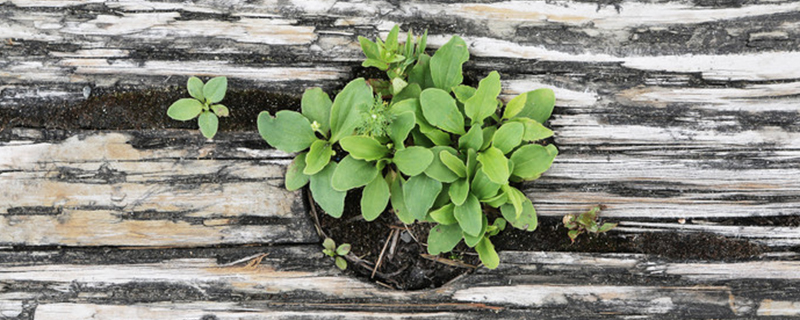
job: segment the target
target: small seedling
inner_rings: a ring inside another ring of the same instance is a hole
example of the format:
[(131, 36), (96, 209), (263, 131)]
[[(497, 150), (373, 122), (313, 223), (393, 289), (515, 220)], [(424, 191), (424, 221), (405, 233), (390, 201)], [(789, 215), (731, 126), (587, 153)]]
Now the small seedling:
[(597, 217), (600, 210), (600, 206), (595, 206), (590, 211), (582, 213), (576, 217), (575, 215), (571, 214), (565, 215), (562, 222), (567, 229), (569, 229), (568, 234), (569, 237), (573, 243), (578, 236), (583, 233), (588, 232), (596, 234), (608, 232), (619, 224), (615, 223), (603, 223), (602, 225), (598, 224)]
[(326, 238), (323, 242), (323, 253), (331, 257), (335, 258), (335, 264), (339, 269), (344, 270), (347, 268), (347, 261), (343, 258), (351, 251), (351, 245), (347, 243), (342, 244), (337, 247), (334, 240), (330, 238)]
[(204, 84), (198, 77), (190, 77), (187, 83), (187, 88), (189, 93), (192, 98), (182, 98), (172, 104), (167, 111), (167, 115), (174, 120), (185, 121), (198, 118), (198, 124), (201, 132), (206, 138), (210, 139), (214, 137), (218, 129), (218, 117), (225, 117), (229, 116), (229, 111), (227, 107), (218, 103), (224, 98), (227, 88), (227, 77), (217, 77), (213, 78)]

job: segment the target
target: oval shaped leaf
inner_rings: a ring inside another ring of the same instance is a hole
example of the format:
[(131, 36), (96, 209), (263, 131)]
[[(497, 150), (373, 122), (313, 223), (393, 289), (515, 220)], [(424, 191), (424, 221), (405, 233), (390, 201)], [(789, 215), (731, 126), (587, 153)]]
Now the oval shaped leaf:
[(471, 189), (474, 194), (481, 200), (489, 199), (496, 196), (502, 185), (492, 182), (485, 173), (481, 170), (476, 170), (474, 177), (471, 184)]
[(331, 179), (331, 186), (336, 190), (341, 191), (345, 191), (363, 186), (372, 181), (378, 174), (378, 170), (375, 166), (375, 164), (362, 160), (354, 159), (350, 154), (340, 161)]
[(526, 93), (526, 98), (525, 105), (522, 111), (515, 115), (515, 117), (526, 117), (535, 120), (540, 123), (546, 122), (550, 117), (554, 108), (555, 98), (554, 92), (550, 89), (545, 88), (532, 91)]
[(484, 236), (488, 228), (488, 220), (486, 216), (487, 215), (483, 215), (481, 225), (481, 230), (477, 236), (473, 236), (464, 232), (462, 234), (465, 243), (468, 247), (473, 248), (477, 245)]
[(454, 215), (454, 211), (455, 205), (452, 203), (448, 203), (440, 208), (430, 212), (430, 215), (433, 220), (443, 225), (450, 225), (458, 223)]
[(390, 187), (381, 175), (377, 175), (371, 182), (367, 184), (363, 190), (361, 200), (360, 202), (362, 215), (366, 221), (373, 221), (385, 210), (390, 198)]
[(467, 133), (459, 138), (458, 143), (458, 148), (461, 150), (467, 150), (469, 149), (480, 150), (483, 144), (483, 131), (481, 125), (473, 125)]
[(306, 164), (306, 152), (304, 152), (299, 154), (293, 159), (292, 163), (288, 167), (285, 176), (285, 186), (287, 190), (292, 191), (300, 189), (308, 183), (309, 179), (308, 175), (303, 174)]
[(415, 146), (396, 151), (393, 160), (393, 161), (399, 170), (404, 174), (411, 176), (415, 176), (420, 174), (425, 170), (426, 170), (433, 160), (434, 156), (433, 152), (427, 148)]
[(343, 149), (350, 153), (350, 156), (356, 159), (371, 161), (378, 160), (385, 157), (389, 151), (388, 149), (374, 138), (367, 136), (348, 136), (341, 139), (339, 143)]
[(514, 165), (513, 175), (525, 180), (533, 180), (538, 178), (543, 173), (549, 169), (558, 153), (558, 151), (553, 145), (549, 145), (546, 147), (535, 144), (530, 144), (520, 148), (512, 154), (511, 159)]
[(478, 154), (477, 158), (478, 162), (482, 165), (481, 169), (492, 182), (502, 185), (505, 185), (508, 181), (510, 174), (508, 164), (508, 160), (500, 150), (494, 147), (491, 147)]
[(257, 122), (259, 133), (269, 144), (276, 148), (288, 153), (297, 152), (306, 149), (317, 139), (311, 126), (309, 121), (299, 113), (292, 111), (283, 110), (276, 113), (276, 117), (270, 116), (269, 112), (264, 111), (259, 114)]
[(520, 122), (524, 127), (523, 141), (536, 141), (548, 138), (553, 136), (553, 131), (546, 127), (540, 123), (532, 119), (526, 118), (516, 118), (511, 121)]
[(464, 123), (464, 119), (462, 114), (458, 109), (456, 102), (446, 91), (436, 88), (430, 88), (423, 91), (420, 95), (420, 102), (424, 117), (430, 124), (449, 132), (459, 134), (465, 134)]
[(440, 161), (449, 169), (459, 177), (465, 179), (467, 170), (466, 166), (462, 160), (456, 156), (449, 152), (443, 149), (439, 154)]
[(476, 252), (479, 254), (479, 257), (484, 266), (490, 269), (496, 269), (499, 265), (499, 257), (496, 251), (494, 246), (487, 237), (484, 237), (475, 247)]
[(214, 137), (217, 132), (218, 126), (218, 118), (213, 112), (205, 111), (200, 114), (198, 118), (198, 124), (201, 132), (206, 138), (210, 139)]
[(530, 231), (534, 231), (538, 225), (538, 217), (530, 199), (525, 198), (525, 199), (522, 203), (522, 212), (518, 217), (516, 214), (516, 210), (512, 204), (506, 204), (501, 207), (501, 212), (504, 218), (514, 227), (521, 230)]
[(469, 194), (465, 202), (461, 206), (457, 205), (454, 209), (454, 215), (461, 229), (466, 233), (473, 236), (479, 236), (482, 228), (482, 223), (483, 215), (479, 201), (473, 194)]
[(418, 220), (423, 220), (427, 215), (428, 211), (433, 205), (442, 188), (442, 183), (427, 176), (423, 175), (417, 175), (409, 178), (409, 180), (403, 185), (403, 193), (405, 202), (405, 206), (408, 210), (411, 216)]
[(203, 104), (199, 101), (195, 99), (187, 98), (183, 98), (175, 102), (168, 108), (167, 113), (169, 117), (175, 120), (181, 121), (185, 121), (190, 120), (198, 116), (202, 112), (203, 108)]
[(187, 84), (187, 89), (190, 95), (194, 98), (200, 101), (205, 101), (203, 93), (203, 84), (202, 80), (198, 78), (193, 76), (188, 79)]
[(445, 225), (440, 224), (431, 229), (427, 240), (428, 244), (427, 252), (432, 255), (437, 255), (444, 252), (448, 252), (452, 251), (462, 238), (461, 228), (457, 224)]
[(208, 81), (203, 87), (203, 94), (207, 102), (211, 104), (219, 102), (224, 99), (227, 89), (227, 77), (215, 77)]
[(306, 90), (302, 96), (301, 105), (301, 113), (312, 122), (316, 121), (319, 124), (321, 132), (326, 133), (330, 130), (330, 117), (332, 101), (328, 95), (320, 88), (312, 88)]
[(450, 185), (448, 191), (451, 201), (456, 205), (463, 205), (467, 198), (469, 193), (469, 184), (466, 179), (459, 179)]
[(225, 117), (229, 116), (229, 109), (225, 106), (221, 104), (215, 104), (210, 107), (213, 112), (218, 116), (221, 117)]
[[(438, 156), (434, 156), (431, 163), (424, 172), (426, 175), (432, 178), (445, 183), (451, 183), (455, 181), (460, 177), (454, 173), (454, 172), (445, 166), (445, 165)], [(442, 151), (446, 151), (454, 155), (458, 154), (452, 147), (444, 146), (435, 146), (430, 149), (434, 155), (439, 155)]]
[(478, 89), (464, 104), (464, 110), (466, 115), (472, 120), (472, 124), (482, 124), (484, 119), (494, 114), (498, 106), (497, 99), (501, 89), (499, 73), (492, 71), (488, 76), (480, 81)]
[(395, 118), (389, 126), (389, 136), (394, 144), (396, 150), (400, 150), (405, 148), (405, 141), (411, 131), (415, 125), (415, 116), (413, 111), (407, 111), (402, 113), (395, 115)]
[(476, 90), (477, 89), (470, 86), (463, 85), (459, 85), (453, 89), (453, 93), (454, 93), (459, 102), (464, 103), (475, 94)]
[(330, 161), (333, 152), (331, 145), (327, 141), (318, 139), (312, 143), (306, 157), (306, 165), (302, 174), (308, 175), (312, 175), (322, 170)]
[(402, 177), (398, 174), (391, 172), (387, 176), (387, 180), (390, 180), (390, 202), (395, 213), (399, 220), (406, 224), (412, 224), (415, 220), (414, 216), (409, 212), (405, 205), (405, 197), (403, 193), (403, 186), (406, 184)]
[(510, 101), (508, 103), (505, 108), (503, 115), (503, 119), (510, 119), (514, 117), (518, 114), (524, 109), (527, 97), (527, 93), (523, 93), (515, 97)]
[(455, 87), (462, 83), (463, 79), (462, 70), (462, 66), (464, 62), (468, 61), (469, 57), (469, 51), (463, 39), (457, 36), (453, 36), (447, 43), (438, 49), (430, 60), (430, 72), (433, 83), (436, 87), (449, 92)]
[(521, 143), (525, 129), (521, 123), (515, 122), (508, 122), (500, 127), (494, 135), (492, 145), (505, 154), (509, 153)]
[(372, 89), (363, 78), (358, 78), (348, 83), (345, 87), (335, 98), (331, 107), (330, 122), (331, 135), (329, 141), (332, 143), (337, 142), (342, 138), (351, 134), (359, 124), (361, 120), (361, 113), (366, 111), (369, 105), (373, 103)]
[(343, 213), (346, 192), (334, 190), (331, 185), (331, 179), (337, 168), (337, 162), (330, 162), (325, 168), (316, 174), (310, 177), (310, 189), (312, 196), (317, 204), (328, 214), (338, 219)]

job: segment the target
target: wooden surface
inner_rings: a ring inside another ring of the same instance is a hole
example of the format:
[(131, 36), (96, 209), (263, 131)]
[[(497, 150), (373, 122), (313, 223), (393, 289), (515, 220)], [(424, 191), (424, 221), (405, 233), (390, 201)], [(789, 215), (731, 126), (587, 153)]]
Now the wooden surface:
[(196, 132), (176, 130), (96, 132), (6, 128), (8, 118), (0, 122), (0, 319), (128, 319), (415, 318), (591, 318), (639, 316), (647, 318), (743, 318), (800, 315), (800, 267), (798, 263), (800, 195), (800, 3), (793, 1), (590, 1), (456, 2), (199, 0), (195, 1), (0, 0), (0, 108), (37, 110), (55, 102), (75, 102), (103, 89), (141, 89), (183, 85), (188, 75), (228, 76), (231, 87), (298, 93), (310, 86), (336, 90), (361, 70), (356, 36), (382, 36), (396, 23), (419, 30), (429, 27), (431, 47), (443, 44), (452, 33), (462, 36), (471, 47), (468, 75), (479, 78), (496, 69), (502, 73), (504, 98), (539, 87), (554, 88), (558, 100), (551, 124), (561, 154), (545, 177), (524, 186), (541, 216), (556, 216), (604, 204), (603, 216), (621, 223), (613, 233), (632, 236), (642, 232), (708, 232), (767, 245), (773, 250), (750, 262), (678, 261), (634, 254), (503, 252), (499, 270), (480, 270), (437, 290), (401, 294), (340, 275), (322, 255), (299, 194), (282, 190), (282, 173), (289, 157), (271, 149), (254, 133), (223, 133), (210, 143)]

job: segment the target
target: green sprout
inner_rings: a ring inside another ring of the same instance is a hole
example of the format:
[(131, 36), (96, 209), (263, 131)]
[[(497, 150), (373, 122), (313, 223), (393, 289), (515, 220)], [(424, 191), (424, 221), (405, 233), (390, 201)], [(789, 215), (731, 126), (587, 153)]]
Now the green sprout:
[(347, 266), (347, 262), (344, 257), (349, 253), (351, 249), (351, 245), (346, 243), (342, 244), (337, 247), (334, 240), (330, 238), (326, 238), (323, 242), (323, 253), (331, 257), (335, 258), (335, 264), (338, 268), (342, 270), (346, 270)]
[(227, 88), (227, 77), (216, 77), (203, 84), (202, 80), (196, 77), (190, 77), (187, 83), (187, 88), (189, 93), (192, 98), (182, 98), (172, 104), (167, 111), (167, 115), (174, 120), (185, 121), (198, 118), (198, 124), (201, 132), (206, 138), (212, 139), (218, 131), (218, 117), (225, 117), (229, 116), (229, 111), (227, 107), (218, 103), (224, 98)]
[(600, 206), (595, 206), (589, 211), (582, 213), (576, 217), (575, 215), (571, 214), (565, 215), (562, 221), (565, 227), (569, 229), (568, 234), (569, 237), (573, 243), (580, 234), (587, 232), (596, 234), (608, 232), (619, 224), (615, 223), (603, 223), (602, 225), (598, 224), (598, 213), (600, 210)]

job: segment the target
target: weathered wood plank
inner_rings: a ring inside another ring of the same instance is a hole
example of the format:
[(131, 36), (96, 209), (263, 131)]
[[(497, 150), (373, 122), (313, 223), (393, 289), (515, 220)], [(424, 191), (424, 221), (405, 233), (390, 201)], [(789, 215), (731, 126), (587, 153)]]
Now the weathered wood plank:
[[(18, 245), (44, 245), (187, 246), (254, 243), (300, 243), (317, 241), (299, 193), (286, 191), (282, 182), (287, 156), (274, 150), (254, 149), (243, 145), (267, 145), (255, 134), (221, 135), (217, 142), (203, 142), (194, 132), (166, 131), (150, 136), (135, 132), (88, 132), (71, 135), (62, 140), (49, 140), (38, 130), (13, 129), (14, 139), (0, 144), (0, 184), (4, 187), (0, 195), (0, 243)], [(163, 142), (180, 143), (179, 147)]]
[(311, 318), (330, 316), (330, 312), (342, 312), (353, 317), (368, 317), (380, 314), (388, 318), (407, 318), (410, 310), (416, 310), (420, 316), (450, 318), (457, 314), (465, 319), (522, 317), (526, 315), (585, 318), (602, 313), (621, 315), (679, 319), (686, 316), (699, 317), (734, 318), (768, 314), (791, 314), (796, 301), (800, 301), (798, 261), (764, 258), (760, 261), (710, 264), (661, 260), (639, 254), (592, 254), (553, 252), (501, 252), (501, 267), (494, 271), (479, 269), (478, 273), (458, 280), (439, 289), (414, 292), (395, 292), (340, 275), (328, 258), (315, 246), (259, 247), (260, 253), (235, 263), (223, 263), (204, 257), (164, 258), (160, 261), (136, 262), (136, 255), (147, 257), (147, 253), (122, 253), (130, 258), (125, 264), (107, 264), (92, 262), (94, 258), (78, 252), (66, 260), (58, 253), (40, 252), (36, 263), (18, 261), (31, 259), (20, 253), (0, 252), (0, 300), (8, 314), (24, 309), (22, 304), (32, 300), (37, 307), (34, 319), (49, 319), (58, 315), (71, 319), (67, 312), (81, 315), (77, 320), (94, 315), (104, 320), (125, 315), (128, 319), (171, 318), (181, 312), (195, 316), (214, 315), (221, 319), (228, 317), (281, 318), (296, 316)]

